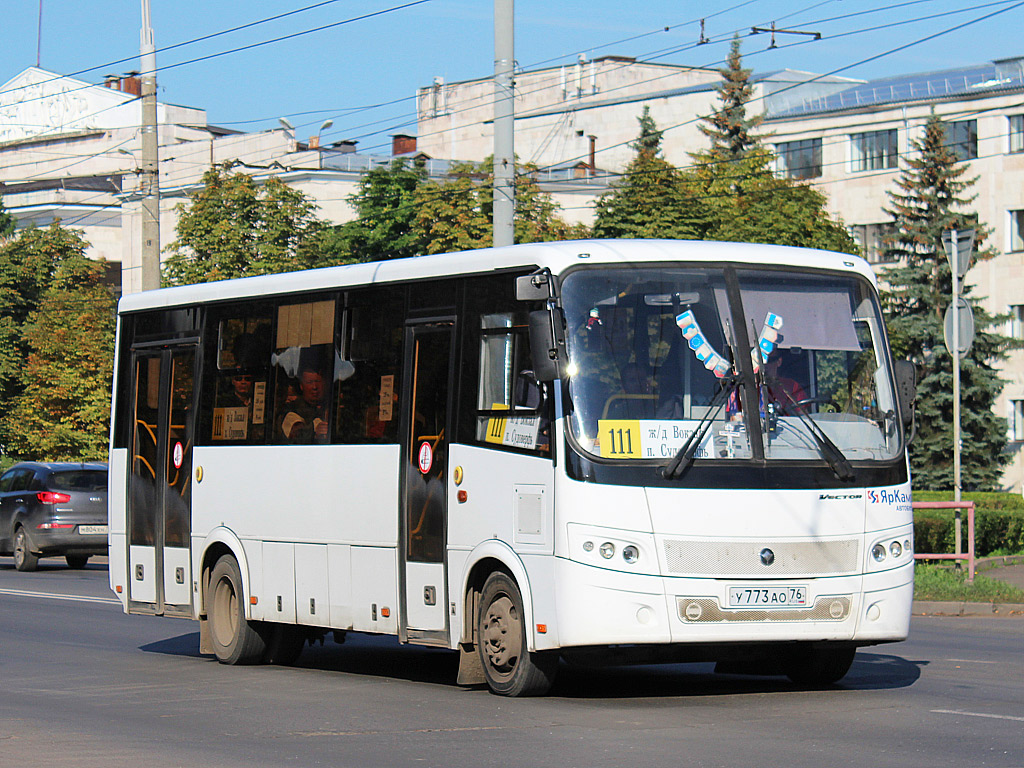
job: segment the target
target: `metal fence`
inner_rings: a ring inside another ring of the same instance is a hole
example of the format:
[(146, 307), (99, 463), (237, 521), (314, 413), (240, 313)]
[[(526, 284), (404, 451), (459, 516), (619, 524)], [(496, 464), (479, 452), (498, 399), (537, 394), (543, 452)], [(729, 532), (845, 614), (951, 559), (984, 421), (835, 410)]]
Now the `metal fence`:
[(975, 503), (971, 501), (952, 502), (912, 502), (912, 509), (966, 509), (968, 524), (966, 553), (962, 552), (961, 527), (957, 525), (956, 536), (955, 554), (932, 554), (914, 553), (915, 560), (967, 560), (967, 583), (973, 582), (975, 571)]

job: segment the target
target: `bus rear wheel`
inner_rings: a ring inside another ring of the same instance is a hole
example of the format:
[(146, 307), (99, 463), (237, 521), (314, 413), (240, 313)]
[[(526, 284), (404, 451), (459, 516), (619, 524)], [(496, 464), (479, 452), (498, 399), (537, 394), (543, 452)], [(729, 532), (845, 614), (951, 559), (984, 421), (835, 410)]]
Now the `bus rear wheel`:
[(210, 579), (210, 597), (207, 610), (210, 624), (212, 644), (217, 661), (226, 664), (249, 664), (261, 661), (266, 648), (265, 642), (261, 636), (245, 618), (241, 573), (234, 556), (224, 555), (214, 565)]
[(482, 590), (477, 625), (477, 647), (487, 684), (493, 693), (509, 696), (537, 696), (546, 694), (553, 683), (558, 663), (558, 655), (554, 653), (530, 652), (527, 645), (522, 596), (516, 582), (505, 573), (495, 572), (488, 577)]

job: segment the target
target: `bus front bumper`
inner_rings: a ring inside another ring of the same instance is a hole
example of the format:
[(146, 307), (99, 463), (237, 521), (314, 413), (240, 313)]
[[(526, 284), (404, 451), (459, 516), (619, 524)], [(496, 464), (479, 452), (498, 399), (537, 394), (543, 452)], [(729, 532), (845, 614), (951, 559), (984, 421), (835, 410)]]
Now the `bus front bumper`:
[[(907, 636), (913, 591), (913, 565), (874, 574), (821, 578), (803, 578), (763, 581), (675, 577), (635, 574), (606, 570), (560, 558), (555, 566), (560, 646), (565, 647), (603, 645), (818, 641), (852, 642), (865, 645), (903, 640)], [(807, 593), (802, 605), (790, 607), (730, 607), (730, 587), (803, 587)]]

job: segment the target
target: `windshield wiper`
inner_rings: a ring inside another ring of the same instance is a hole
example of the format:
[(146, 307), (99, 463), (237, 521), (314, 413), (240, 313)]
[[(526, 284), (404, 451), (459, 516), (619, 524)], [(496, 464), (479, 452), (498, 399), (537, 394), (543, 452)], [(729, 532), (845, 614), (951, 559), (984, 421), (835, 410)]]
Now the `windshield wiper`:
[(780, 391), (791, 402), (785, 407), (794, 406), (790, 409), (802, 422), (807, 428), (808, 432), (814, 440), (822, 456), (829, 465), (838, 479), (842, 481), (849, 481), (855, 478), (853, 468), (843, 453), (828, 436), (800, 406), (795, 398), (780, 385), (778, 378), (771, 380), (765, 380), (765, 388)]
[(733, 378), (727, 385), (722, 387), (713, 398), (706, 412), (684, 444), (663, 468), (662, 475), (668, 479), (675, 479), (681, 476), (693, 461), (695, 455), (712, 424), (726, 402), (728, 397), (737, 387), (739, 382), (739, 378)]

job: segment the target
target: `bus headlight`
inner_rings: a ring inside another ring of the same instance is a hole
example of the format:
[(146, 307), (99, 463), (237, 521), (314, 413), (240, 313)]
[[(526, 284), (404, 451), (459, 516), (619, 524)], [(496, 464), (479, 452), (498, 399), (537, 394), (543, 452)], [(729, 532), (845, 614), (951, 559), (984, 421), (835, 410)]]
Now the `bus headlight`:
[(884, 545), (880, 543), (878, 543), (873, 546), (871, 554), (875, 561), (880, 562), (884, 561), (886, 557), (886, 549)]
[(609, 559), (613, 557), (615, 552), (615, 546), (610, 542), (605, 542), (600, 546), (599, 551), (602, 557), (606, 559)]
[(634, 545), (629, 545), (623, 548), (622, 553), (623, 558), (627, 563), (632, 564), (638, 561), (640, 555), (639, 550)]
[(890, 545), (889, 549), (891, 555), (895, 558), (899, 558), (903, 551), (903, 547), (899, 541), (893, 541)]

